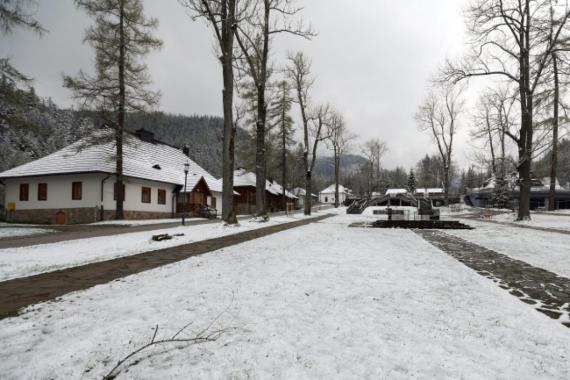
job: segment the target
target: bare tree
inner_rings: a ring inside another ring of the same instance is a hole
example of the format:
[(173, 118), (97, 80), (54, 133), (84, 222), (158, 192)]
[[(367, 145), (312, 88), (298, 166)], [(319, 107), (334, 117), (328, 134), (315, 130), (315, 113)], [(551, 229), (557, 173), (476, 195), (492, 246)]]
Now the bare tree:
[(241, 19), (241, 15), (246, 12), (242, 9), (248, 9), (249, 0), (179, 0), (181, 4), (189, 10), (193, 19), (204, 19), (213, 31), (219, 50), (219, 58), (222, 66), (223, 82), (223, 112), (224, 118), (223, 141), (223, 156), (222, 179), (223, 183), (222, 204), (222, 220), (228, 224), (237, 224), (237, 219), (234, 207), (233, 194), (235, 151), (235, 138), (236, 128), (233, 117), (234, 81), (234, 36)]
[(368, 194), (370, 198), (375, 188), (379, 192), (379, 185), (381, 169), (381, 162), (384, 155), (388, 150), (387, 144), (385, 142), (378, 139), (370, 139), (363, 144), (362, 148), (362, 152), (367, 160), (368, 164), (367, 177), (368, 175)]
[[(317, 149), (319, 142), (326, 139), (323, 135), (323, 128), (329, 110), (324, 107), (319, 107), (315, 115), (311, 116), (309, 112), (309, 92), (315, 80), (311, 77), (311, 61), (301, 52), (289, 55), (289, 64), (285, 71), (288, 78), (292, 83), (296, 94), (296, 101), (299, 107), (303, 129), (303, 161), (305, 176), (305, 189), (306, 193), (304, 205), (304, 215), (310, 215), (312, 206), (312, 171), (314, 167), (316, 159)], [(317, 116), (317, 124), (314, 123), (314, 116)]]
[(555, 12), (554, 5), (559, 2), (556, 0), (550, 0), (550, 17), (548, 21), (549, 28), (549, 32), (547, 36), (547, 42), (555, 46), (551, 53), (550, 77), (552, 85), (552, 135), (550, 171), (550, 179), (548, 203), (548, 208), (551, 212), (556, 209), (556, 202), (555, 200), (558, 158), (559, 129), (561, 120), (560, 113), (560, 109), (564, 107), (562, 103), (561, 88), (561, 76), (568, 77), (567, 68), (568, 64), (567, 59), (567, 52), (570, 51), (570, 37), (567, 25), (563, 28), (557, 41), (552, 41), (558, 21), (555, 17)]
[(291, 94), (291, 88), (288, 81), (284, 80), (277, 84), (277, 95), (275, 100), (273, 101), (269, 110), (269, 117), (271, 120), (271, 127), (277, 129), (276, 133), (280, 141), (281, 157), (282, 202), (284, 210), (287, 210), (287, 201), (286, 190), (288, 181), (287, 178), (287, 159), (288, 147), (293, 143), (294, 125), (293, 120), (290, 115), (293, 101)]
[[(467, 14), (469, 29), (472, 39), (471, 43), (473, 53), (462, 62), (455, 64), (447, 61), (444, 78), (455, 82), (469, 78), (483, 76), (499, 76), (517, 86), (520, 105), (520, 128), (518, 136), (511, 136), (517, 143), (519, 156), (518, 165), (520, 187), (518, 220), (530, 219), (530, 202), (531, 168), (533, 145), (535, 94), (542, 80), (547, 66), (570, 14), (568, 4), (556, 5), (556, 28), (545, 30), (541, 21), (550, 10), (550, 2), (546, 0), (476, 0), (470, 4)], [(544, 34), (552, 33), (551, 37), (544, 41)]]
[(342, 156), (348, 148), (351, 141), (355, 139), (356, 135), (352, 134), (347, 128), (343, 116), (336, 111), (333, 111), (331, 117), (330, 124), (327, 126), (328, 142), (333, 151), (335, 187), (335, 206), (337, 209), (340, 205), (339, 200), (340, 167)]
[(428, 95), (420, 107), (415, 117), (420, 129), (429, 132), (432, 136), (437, 146), (442, 161), (444, 178), (443, 184), (445, 195), (445, 204), (449, 204), (449, 193), (451, 166), (454, 138), (456, 134), (458, 126), (458, 119), (462, 111), (463, 106), (463, 102), (461, 98), (461, 88), (454, 86), (436, 86)]
[(480, 98), (477, 107), (478, 109), (473, 117), (474, 127), (470, 134), (474, 140), (480, 140), (484, 142), (483, 146), (489, 150), (491, 171), (493, 175), (498, 178), (505, 178), (506, 150), (506, 140), (507, 134), (512, 134), (516, 123), (512, 120), (514, 115), (513, 108), (516, 101), (516, 97), (509, 94), (509, 88), (501, 88), (497, 90), (491, 89), (483, 93)]
[(286, 33), (309, 39), (313, 34), (310, 29), (303, 28), (302, 23), (292, 24), (290, 19), (297, 15), (302, 9), (293, 5), (294, 0), (258, 0), (253, 3), (246, 13), (247, 17), (234, 30), (234, 34), (241, 53), (237, 60), (239, 70), (250, 78), (255, 88), (255, 104), (257, 109), (256, 122), (256, 215), (267, 220), (268, 216), (266, 205), (266, 174), (267, 169), (266, 156), (266, 148), (267, 96), (266, 92), (270, 75), (272, 70), (269, 61), (272, 39), (277, 34)]

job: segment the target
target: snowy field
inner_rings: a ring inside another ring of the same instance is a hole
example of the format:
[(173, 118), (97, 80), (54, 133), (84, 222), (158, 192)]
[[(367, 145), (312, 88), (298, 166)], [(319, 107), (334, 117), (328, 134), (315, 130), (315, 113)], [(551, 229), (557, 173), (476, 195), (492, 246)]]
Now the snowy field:
[(427, 243), (411, 231), (348, 228), (346, 224), (360, 217), (340, 215), (331, 219), (248, 242), (65, 296), (58, 302), (38, 305), (18, 317), (0, 320), (0, 371), (3, 379), (100, 379), (122, 357), (150, 340), (155, 326), (159, 325), (158, 338), (169, 336), (191, 321), (190, 336), (212, 324), (211, 330), (230, 329), (216, 341), (193, 346), (179, 343), (151, 349), (134, 358), (137, 364), (120, 373), (119, 379), (195, 378), (204, 379), (356, 379), (570, 379), (570, 330), (528, 306), (465, 266)]
[(55, 232), (52, 230), (44, 228), (40, 228), (19, 226), (6, 226), (2, 225), (0, 228), (0, 239), (5, 238), (28, 236), (45, 234)]
[(504, 213), (506, 214), (495, 215), (490, 219), (494, 221), (513, 223), (524, 225), (532, 227), (537, 227), (557, 229), (566, 230), (570, 231), (570, 215), (560, 214), (562, 215), (552, 215), (535, 213), (531, 213), (531, 221), (516, 221), (516, 214), (512, 213)]
[[(56, 270), (135, 254), (164, 248), (176, 246), (264, 227), (272, 225), (285, 223), (306, 218), (301, 213), (287, 216), (272, 217), (269, 222), (261, 223), (241, 219), (239, 226), (223, 226), (221, 222), (208, 224), (189, 226), (180, 226), (172, 228), (107, 236), (45, 244), (27, 247), (0, 249), (0, 281), (42, 273)], [(152, 235), (165, 234), (184, 234), (184, 236), (175, 237), (171, 240), (156, 242), (151, 240)], [(313, 216), (323, 215), (324, 211), (320, 213), (313, 213)]]

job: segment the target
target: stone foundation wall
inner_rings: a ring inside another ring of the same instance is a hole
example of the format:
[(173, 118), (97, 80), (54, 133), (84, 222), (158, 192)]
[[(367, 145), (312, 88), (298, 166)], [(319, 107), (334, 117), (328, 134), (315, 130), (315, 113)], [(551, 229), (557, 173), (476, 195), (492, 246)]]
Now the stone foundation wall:
[[(172, 218), (173, 216), (171, 212), (154, 212), (136, 211), (132, 211), (124, 210), (124, 219), (127, 220), (155, 219), (161, 219)], [(106, 210), (103, 214), (103, 220), (114, 220), (115, 216), (115, 210)]]
[(47, 224), (57, 224), (57, 213), (63, 213), (65, 222), (65, 224), (75, 224), (92, 223), (99, 220), (99, 209), (95, 207), (93, 208), (77, 208), (55, 209), (14, 210), (7, 211), (6, 220), (11, 223), (24, 223)]
[[(53, 209), (17, 210), (7, 211), (6, 216), (6, 221), (12, 223), (56, 224), (58, 224), (57, 217), (58, 213), (64, 213), (65, 224), (83, 224), (96, 222), (101, 220), (101, 213), (99, 207), (93, 207), (89, 208), (75, 208)], [(131, 211), (125, 210), (124, 215), (126, 220), (149, 219), (153, 219), (172, 218), (171, 212), (153, 212)], [(103, 213), (103, 220), (113, 220), (115, 215), (115, 210), (105, 210)]]

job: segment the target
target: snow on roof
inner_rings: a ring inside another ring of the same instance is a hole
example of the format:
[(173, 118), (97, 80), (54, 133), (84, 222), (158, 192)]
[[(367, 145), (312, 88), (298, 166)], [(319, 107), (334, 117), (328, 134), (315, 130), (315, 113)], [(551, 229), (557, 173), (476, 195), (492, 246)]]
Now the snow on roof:
[(385, 195), (391, 195), (404, 194), (408, 192), (407, 189), (399, 188), (395, 188), (391, 189), (387, 189)]
[[(331, 185), (320, 192), (319, 194), (334, 194), (335, 192), (335, 185), (337, 184), (333, 184)], [(339, 193), (349, 193), (350, 191), (342, 185), (339, 185)]]
[[(539, 178), (531, 178), (531, 192), (540, 192), (549, 191), (550, 187), (550, 177)], [(472, 189), (475, 191), (483, 191), (487, 190), (492, 191), (496, 186), (496, 177), (491, 177), (483, 183), (482, 187)], [(507, 176), (506, 181), (506, 185), (513, 190), (519, 191), (518, 180), (518, 174), (514, 173)], [(555, 182), (555, 190), (564, 192), (570, 190), (560, 185), (558, 180), (556, 177)]]
[[(256, 177), (255, 173), (249, 172), (243, 169), (238, 169), (234, 171), (234, 187), (256, 187)], [(280, 184), (275, 181), (271, 182), (266, 179), (266, 191), (272, 194), (277, 195), (283, 195), (283, 188)], [(286, 196), (289, 198), (295, 199), (298, 197), (289, 191), (285, 191)]]
[(421, 194), (430, 193), (444, 193), (444, 192), (443, 188), (418, 188), (420, 189), (416, 189), (416, 193), (423, 193)]
[[(200, 179), (204, 178), (210, 190), (222, 192), (220, 184), (213, 176), (184, 154), (182, 150), (157, 141), (150, 142), (141, 140), (133, 134), (127, 133), (124, 138), (123, 155), (123, 172), (125, 176), (179, 185), (183, 186), (185, 177), (184, 165), (187, 161), (190, 165), (188, 176), (187, 189), (193, 189)], [(116, 173), (115, 160), (116, 150), (114, 141), (87, 145), (87, 139), (83, 139), (47, 156), (0, 173), (0, 178), (8, 178), (93, 172)], [(107, 130), (98, 132), (102, 135), (113, 132)]]
[[(292, 189), (292, 193), (296, 195), (297, 196), (305, 196), (306, 194), (306, 190), (300, 187), (299, 187)], [(312, 193), (312, 197), (318, 197), (316, 194)]]

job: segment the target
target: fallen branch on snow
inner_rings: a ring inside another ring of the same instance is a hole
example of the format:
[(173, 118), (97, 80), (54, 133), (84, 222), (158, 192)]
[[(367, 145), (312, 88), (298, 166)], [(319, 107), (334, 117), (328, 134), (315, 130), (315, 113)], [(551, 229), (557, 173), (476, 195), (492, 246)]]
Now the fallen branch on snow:
[(189, 338), (183, 338), (179, 336), (193, 323), (190, 322), (177, 331), (172, 337), (158, 340), (156, 339), (159, 328), (158, 323), (155, 327), (150, 341), (130, 353), (118, 361), (116, 365), (103, 377), (103, 380), (111, 380), (116, 378), (120, 372), (120, 367), (130, 359), (145, 350), (149, 348), (161, 345), (173, 343), (186, 343), (197, 344), (216, 341), (219, 338), (225, 333), (236, 328), (227, 328), (216, 330), (211, 330), (211, 328), (219, 319), (231, 306), (233, 303), (234, 296), (232, 293), (232, 301), (229, 306), (216, 316), (209, 325), (193, 337)]

